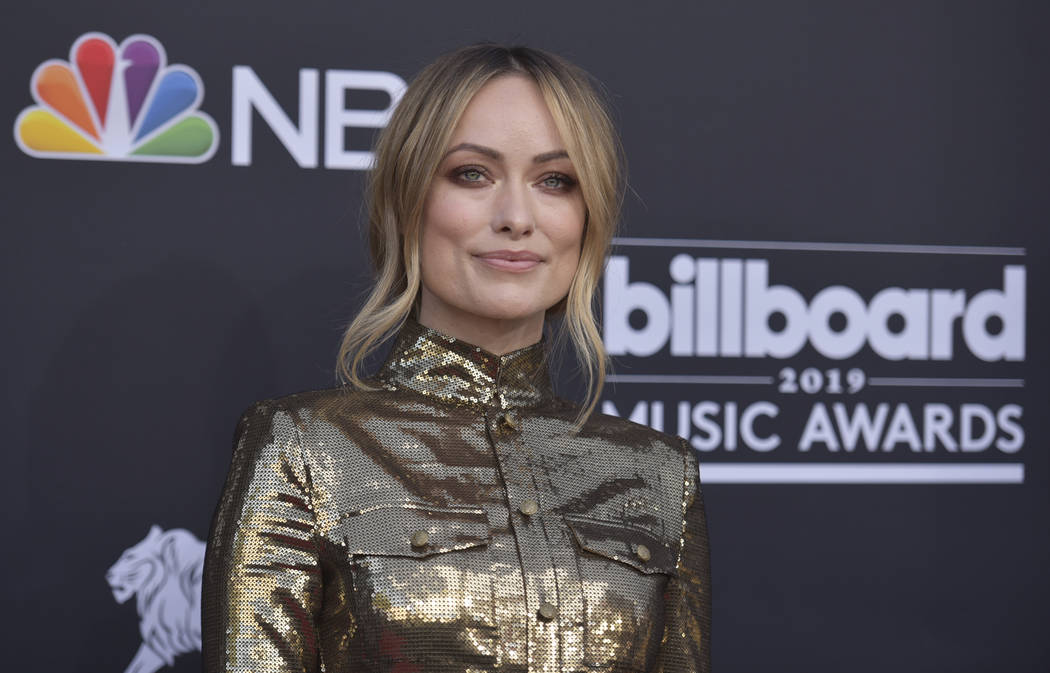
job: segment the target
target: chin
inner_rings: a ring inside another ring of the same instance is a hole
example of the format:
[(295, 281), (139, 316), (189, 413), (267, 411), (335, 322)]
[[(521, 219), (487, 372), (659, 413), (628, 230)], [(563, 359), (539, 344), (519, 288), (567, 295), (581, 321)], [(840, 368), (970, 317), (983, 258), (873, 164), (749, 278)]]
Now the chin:
[(474, 314), (483, 319), (496, 320), (516, 321), (527, 320), (537, 315), (545, 315), (547, 309), (542, 304), (534, 301), (515, 301), (511, 298), (477, 302), (470, 310)]
[(479, 318), (491, 320), (496, 320), (514, 322), (529, 320), (538, 314), (545, 315), (545, 311), (504, 311), (481, 312), (476, 312)]

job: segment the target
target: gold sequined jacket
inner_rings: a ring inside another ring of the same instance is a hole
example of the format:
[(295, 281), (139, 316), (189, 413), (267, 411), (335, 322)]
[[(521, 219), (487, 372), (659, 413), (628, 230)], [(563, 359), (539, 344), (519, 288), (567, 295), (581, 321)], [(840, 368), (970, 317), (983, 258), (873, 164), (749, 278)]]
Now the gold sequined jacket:
[(212, 525), (204, 570), (203, 653), (205, 671), (238, 673), (279, 671), (380, 672), (404, 673), (482, 671), (709, 671), (710, 604), (707, 533), (694, 453), (684, 441), (617, 418), (595, 414), (580, 430), (573, 429), (578, 407), (553, 396), (542, 343), (498, 357), (410, 321), (401, 332), (371, 391), (332, 390), (305, 393), (257, 404), (240, 419), (231, 469)]

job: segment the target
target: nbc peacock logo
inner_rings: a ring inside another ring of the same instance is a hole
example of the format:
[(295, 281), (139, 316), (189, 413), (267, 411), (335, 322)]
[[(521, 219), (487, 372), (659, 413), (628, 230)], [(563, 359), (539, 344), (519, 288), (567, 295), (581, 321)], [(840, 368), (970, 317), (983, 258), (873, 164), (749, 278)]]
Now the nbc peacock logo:
[(119, 45), (108, 35), (92, 32), (81, 36), (73, 43), (68, 61), (51, 59), (40, 64), (31, 76), (30, 89), (36, 104), (23, 110), (16, 120), (14, 129), (15, 141), (24, 153), (38, 158), (177, 163), (200, 163), (212, 158), (218, 144), (218, 128), (212, 118), (198, 109), (204, 97), (203, 82), (194, 70), (182, 64), (168, 65), (165, 51), (160, 42), (151, 36), (139, 34), (128, 37)]

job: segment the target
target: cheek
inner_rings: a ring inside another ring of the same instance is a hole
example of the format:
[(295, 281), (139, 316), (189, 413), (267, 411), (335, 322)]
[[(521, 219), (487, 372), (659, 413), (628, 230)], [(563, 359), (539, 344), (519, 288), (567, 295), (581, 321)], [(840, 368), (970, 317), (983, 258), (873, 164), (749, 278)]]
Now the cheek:
[(462, 214), (462, 209), (441, 193), (431, 195), (424, 207), (423, 218), (421, 225), (420, 256), (421, 264), (425, 274), (430, 275), (450, 266), (453, 262), (452, 258), (456, 249), (460, 247), (465, 237)]
[(579, 266), (580, 255), (579, 240), (574, 245), (563, 253), (562, 260), (558, 272), (559, 286), (559, 292), (563, 295), (567, 293)]
[(430, 292), (445, 301), (456, 295), (463, 283), (460, 273), (460, 265), (456, 261), (454, 248), (446, 237), (436, 228), (424, 227), (421, 239), (420, 256), (421, 283)]
[(574, 270), (578, 262), (582, 248), (582, 244), (584, 232), (585, 209), (581, 203), (578, 207), (574, 207), (563, 219), (562, 225), (556, 228), (552, 236), (552, 242), (559, 253)]
[(579, 214), (578, 219), (574, 218), (566, 222), (564, 226), (558, 228), (551, 237), (552, 245), (556, 253), (554, 257), (556, 261), (553, 275), (559, 296), (563, 296), (567, 293), (578, 268), (581, 252), (583, 232), (583, 215)]

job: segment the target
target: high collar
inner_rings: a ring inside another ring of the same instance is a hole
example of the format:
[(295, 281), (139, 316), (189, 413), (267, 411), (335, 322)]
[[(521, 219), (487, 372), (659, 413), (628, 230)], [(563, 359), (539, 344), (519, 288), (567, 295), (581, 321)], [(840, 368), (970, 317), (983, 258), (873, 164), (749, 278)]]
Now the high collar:
[(390, 354), (378, 374), (378, 379), (388, 387), (408, 389), (445, 402), (503, 409), (535, 406), (554, 397), (546, 362), (546, 349), (543, 341), (503, 355), (496, 355), (470, 343), (448, 336), (408, 319), (397, 336)]

